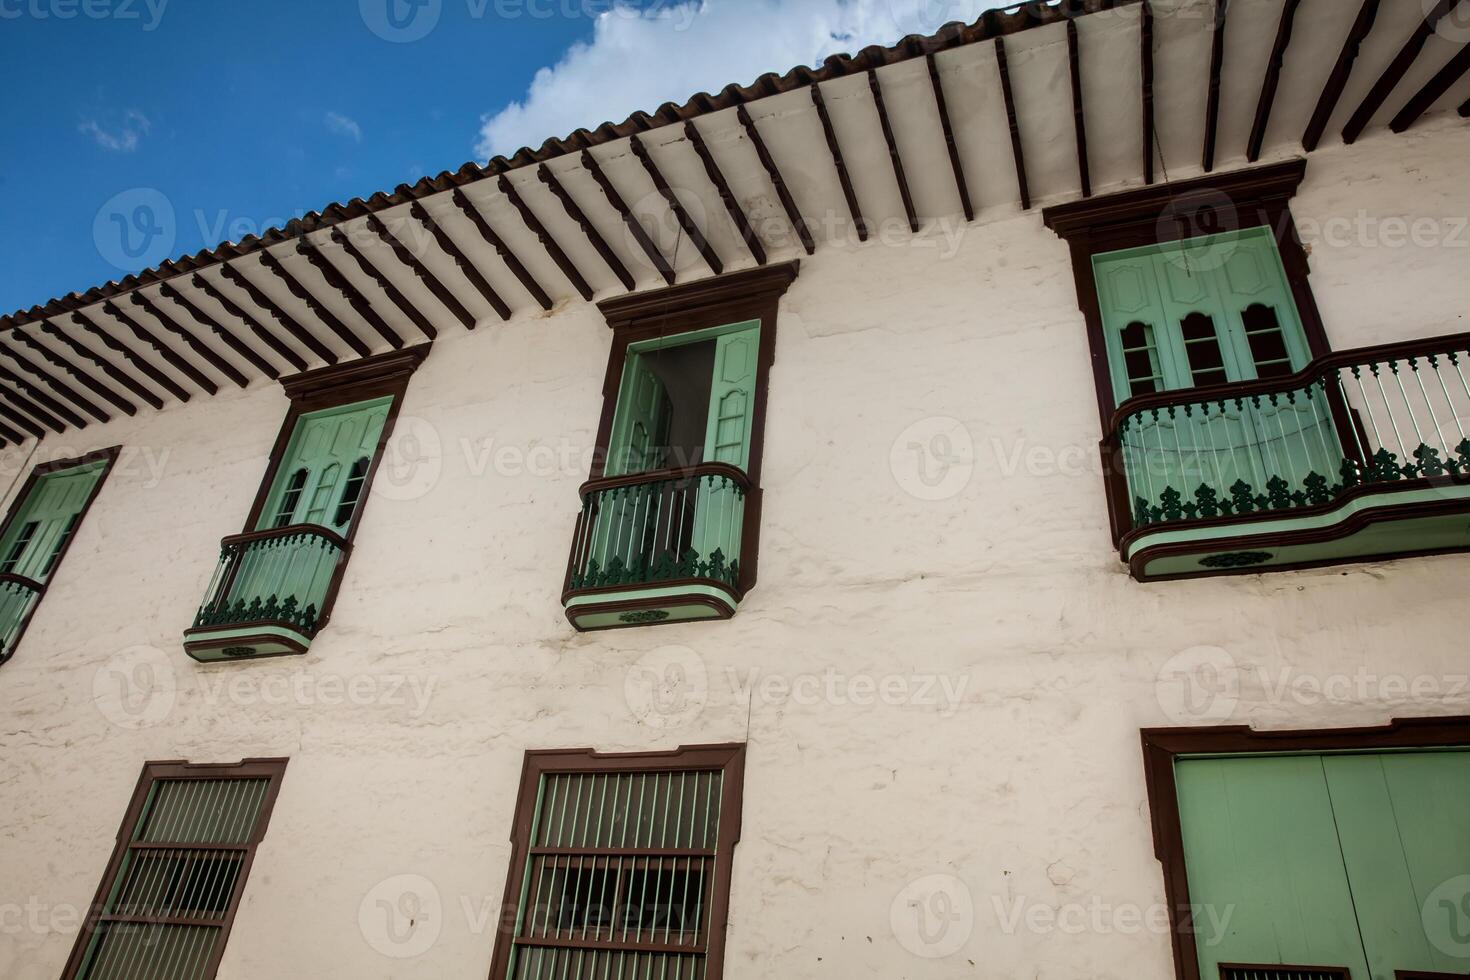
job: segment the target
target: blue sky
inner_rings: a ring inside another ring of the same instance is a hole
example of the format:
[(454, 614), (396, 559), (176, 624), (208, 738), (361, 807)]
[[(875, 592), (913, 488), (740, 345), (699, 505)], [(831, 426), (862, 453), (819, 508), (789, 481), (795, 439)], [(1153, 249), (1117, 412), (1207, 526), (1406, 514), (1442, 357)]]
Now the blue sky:
[(950, 19), (971, 20), (988, 2), (960, 0), (636, 0), (496, 0), (0, 0), (0, 47), (8, 83), (0, 114), (6, 144), (0, 181), (7, 219), (0, 235), (0, 313), (105, 282), (155, 262), (262, 230), (308, 210), (439, 172), (670, 100), (873, 43), (890, 43), (909, 31), (931, 31)]

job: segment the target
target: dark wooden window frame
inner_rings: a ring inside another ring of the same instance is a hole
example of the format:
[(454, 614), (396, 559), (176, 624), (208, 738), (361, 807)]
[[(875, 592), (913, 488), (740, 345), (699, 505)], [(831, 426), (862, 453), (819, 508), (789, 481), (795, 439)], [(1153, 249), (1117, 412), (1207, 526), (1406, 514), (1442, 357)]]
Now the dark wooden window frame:
[(1220, 220), (1219, 233), (1265, 226), (1272, 231), (1312, 359), (1326, 355), (1332, 350), (1309, 281), (1310, 267), (1288, 204), (1306, 174), (1306, 160), (1298, 158), (1281, 163), (1141, 189), (1049, 207), (1043, 211), (1043, 222), (1069, 245), (1079, 307), (1084, 315), (1103, 439), (1100, 447), (1105, 475), (1116, 472), (1117, 479), (1109, 479), (1108, 508), (1114, 542), (1117, 546), (1132, 525), (1125, 484), (1110, 442), (1112, 421), (1118, 406), (1113, 390), (1102, 316), (1093, 267), (1095, 254), (1186, 239), (1202, 232), (1189, 221), (1190, 214), (1211, 214)]
[(1403, 718), (1378, 727), (1294, 730), (1255, 730), (1245, 726), (1218, 726), (1144, 729), (1140, 731), (1155, 856), (1162, 865), (1177, 980), (1217, 980), (1201, 977), (1194, 932), (1175, 776), (1175, 762), (1179, 757), (1193, 755), (1357, 751), (1442, 748), (1470, 746), (1470, 716), (1450, 716), (1439, 718)]
[[(606, 300), (598, 305), (613, 334), (603, 386), (603, 403), (588, 482), (582, 486), (582, 494), (603, 487), (611, 432), (629, 346), (637, 342), (750, 320), (761, 321), (755, 393), (751, 419), (750, 450), (745, 476), (749, 483), (741, 545), (739, 590), (742, 595), (756, 584), (762, 503), (761, 474), (769, 388), (769, 374), (775, 358), (779, 301), (799, 273), (799, 260), (742, 271), (691, 283)], [(570, 586), (570, 567), (566, 584)]]
[(590, 748), (527, 750), (516, 803), (503, 902), (489, 980), (505, 980), (514, 941), (516, 912), (520, 904), (530, 848), (530, 838), (541, 778), (546, 775), (619, 772), (646, 773), (698, 769), (723, 772), (718, 838), (715, 855), (716, 872), (711, 885), (708, 930), (705, 958), (705, 980), (722, 980), (734, 848), (741, 836), (745, 743), (682, 746), (676, 750), (623, 753), (602, 753)]
[(146, 762), (119, 828), (114, 848), (62, 975), (63, 980), (75, 980), (97, 928), (100, 916), (128, 851), (131, 838), (153, 785), (160, 780), (240, 778), (265, 778), (269, 780), (252, 837), (243, 848), (244, 852), (214, 952), (200, 980), (212, 980), (216, 975), (259, 844), (266, 831), (288, 762), (287, 758), (247, 758), (238, 763), (190, 763), (182, 760)]
[[(321, 607), (316, 628), (318, 632), (328, 624), (370, 493), (385, 448), (391, 436), (411, 377), (428, 355), (432, 345), (427, 343), (360, 360), (292, 375), (281, 379), (281, 384), (291, 404), (274, 443), (267, 468), (241, 533), (228, 540), (245, 541), (258, 534), (263, 537), (279, 534), (288, 529), (254, 530), (266, 505), (297, 423), (303, 414), (391, 395), (392, 401), (345, 536), (340, 539), (340, 555)], [(338, 538), (330, 532), (323, 537)], [(331, 531), (323, 526), (319, 531)]]
[(30, 610), (20, 624), (8, 652), (0, 653), (0, 666), (9, 661), (18, 647), (55, 574), (61, 566), (86, 517), (112, 470), (121, 451), (122, 446), (113, 446), (76, 457), (37, 464), (31, 471), (14, 498), (4, 520), (0, 525), (0, 540), (6, 535), (19, 515), (28, 497), (40, 479), (48, 475), (99, 461), (104, 463), (102, 471), (79, 512), (70, 534), (66, 536), (43, 582), (25, 580), (27, 584), (37, 588), (37, 597)]

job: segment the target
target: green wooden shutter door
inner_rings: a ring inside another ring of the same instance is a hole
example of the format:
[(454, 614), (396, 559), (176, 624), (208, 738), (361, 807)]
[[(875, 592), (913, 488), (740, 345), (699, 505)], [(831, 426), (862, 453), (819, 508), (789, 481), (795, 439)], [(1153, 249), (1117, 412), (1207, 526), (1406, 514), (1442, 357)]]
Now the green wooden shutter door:
[[(1258, 758), (1186, 759), (1176, 764), (1176, 779), (1191, 903), (1195, 907), (1196, 937), (1202, 978), (1218, 978), (1221, 962), (1335, 966), (1350, 967), (1354, 980), (1369, 980), (1350, 888), (1333, 825), (1331, 798), (1320, 758), (1313, 755)], [(1213, 908), (1217, 917), (1231, 915), (1222, 935), (1214, 936), (1211, 915), (1204, 905)]]
[(759, 348), (759, 323), (717, 337), (705, 443), (705, 460), (726, 463), (744, 469), (748, 466)]
[(1451, 878), (1470, 873), (1470, 751), (1330, 756), (1324, 758), (1338, 835), (1374, 980), (1392, 980), (1397, 970), (1470, 974), (1470, 959), (1455, 957), (1435, 944), (1426, 933), (1425, 917), (1456, 917), (1448, 922), (1463, 932), (1467, 924), (1460, 908), (1426, 907), (1436, 887)]
[[(43, 582), (50, 576), (52, 557), (64, 543), (65, 537), (74, 530), (75, 521), (104, 471), (106, 463), (98, 461), (43, 476), (36, 481), (0, 543), (0, 558), (6, 559), (12, 573)], [(22, 547), (17, 547), (28, 525), (36, 524)]]
[(660, 468), (665, 464), (667, 433), (670, 420), (670, 404), (664, 385), (648, 366), (640, 354), (634, 353), (628, 357), (619, 391), (605, 469), (606, 475), (614, 476)]
[[(342, 524), (334, 524), (341, 495), (346, 489), (347, 475), (359, 458), (373, 459), (393, 399), (390, 396), (305, 414), (299, 418), (275, 476), (273, 486), (257, 522), (257, 530), (284, 524), (315, 523), (345, 534), (351, 521), (351, 513), (345, 513)], [(287, 494), (294, 475), (304, 470), (307, 475), (300, 494)]]

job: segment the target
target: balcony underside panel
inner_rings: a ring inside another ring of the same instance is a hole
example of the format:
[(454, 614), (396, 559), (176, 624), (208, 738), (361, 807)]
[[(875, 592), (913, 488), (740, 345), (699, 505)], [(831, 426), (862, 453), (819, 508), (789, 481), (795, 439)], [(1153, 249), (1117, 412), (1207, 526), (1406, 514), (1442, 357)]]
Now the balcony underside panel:
[(718, 585), (687, 583), (660, 587), (635, 587), (621, 590), (593, 592), (569, 596), (566, 601), (566, 615), (573, 626), (581, 631), (715, 619), (729, 619), (738, 608), (738, 600), (731, 591)]
[(1427, 488), (1391, 490), (1357, 495), (1328, 510), (1308, 515), (1265, 517), (1251, 522), (1172, 529), (1161, 527), (1140, 533), (1125, 544), (1124, 556), (1135, 579), (1154, 580), (1236, 573), (1445, 552), (1470, 550), (1470, 484), (1446, 481)]
[(310, 645), (311, 637), (291, 626), (277, 623), (257, 623), (223, 627), (206, 627), (191, 629), (185, 633), (184, 642), (186, 653), (195, 660), (204, 663), (234, 660), (305, 654)]

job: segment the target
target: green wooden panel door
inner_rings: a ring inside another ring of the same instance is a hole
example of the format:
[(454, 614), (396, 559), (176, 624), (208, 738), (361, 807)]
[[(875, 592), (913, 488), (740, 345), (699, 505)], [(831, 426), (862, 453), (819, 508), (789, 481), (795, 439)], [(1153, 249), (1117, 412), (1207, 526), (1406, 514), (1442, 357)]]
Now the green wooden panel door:
[(666, 465), (668, 436), (672, 410), (665, 386), (648, 365), (640, 353), (631, 353), (628, 358), (619, 391), (619, 397), (608, 447), (609, 453), (605, 473), (610, 476), (641, 472), (661, 468)]
[(392, 400), (391, 396), (301, 415), (297, 421), (256, 528), (260, 529), (298, 524), (317, 524), (345, 534), (357, 509), (356, 505), (364, 489), (367, 471), (376, 452)]
[(1355, 980), (1370, 980), (1351, 891), (1333, 825), (1331, 798), (1321, 760), (1313, 755), (1259, 758), (1184, 759), (1176, 764), (1176, 779), (1191, 903), (1195, 907), (1196, 939), (1202, 978), (1219, 978), (1219, 963), (1268, 963), (1348, 967)]
[(44, 475), (34, 483), (0, 543), (0, 571), (16, 574), (44, 583), (51, 573), (62, 548), (73, 532), (88, 498), (104, 470), (106, 463), (100, 461)]
[[(704, 450), (705, 461), (726, 463), (744, 471), (749, 464), (760, 338), (760, 324), (754, 322), (717, 336), (711, 384)], [(721, 477), (705, 477), (694, 522), (693, 546), (701, 558), (708, 559), (718, 551), (726, 564), (739, 557), (744, 517), (744, 500), (741, 491), (728, 479)]]
[(1455, 955), (1470, 946), (1470, 908), (1462, 907), (1468, 890), (1440, 887), (1458, 876), (1470, 875), (1470, 752), (1446, 751), (1393, 754), (1328, 756), (1323, 759), (1332, 797), (1336, 825), (1374, 980), (1392, 980), (1398, 970), (1470, 974), (1470, 956)]

